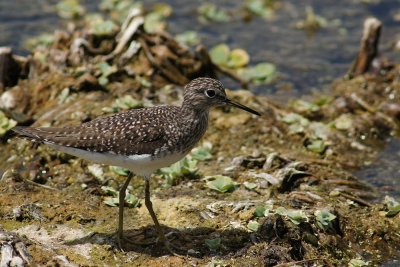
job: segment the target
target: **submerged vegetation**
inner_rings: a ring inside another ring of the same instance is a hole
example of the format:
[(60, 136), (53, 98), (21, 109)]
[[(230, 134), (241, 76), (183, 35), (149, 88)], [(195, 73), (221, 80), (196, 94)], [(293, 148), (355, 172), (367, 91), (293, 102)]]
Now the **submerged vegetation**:
[[(224, 107), (212, 111), (209, 130), (202, 143), (181, 161), (161, 170), (152, 177), (154, 206), (165, 231), (184, 257), (168, 255), (163, 247), (152, 242), (156, 236), (146, 209), (142, 204), (143, 182), (136, 178), (128, 188), (125, 200), (127, 205), (125, 225), (127, 237), (147, 245), (128, 245), (124, 253), (118, 250), (114, 234), (119, 202), (118, 190), (129, 173), (123, 168), (90, 163), (10, 135), (9, 129), (16, 125), (55, 126), (80, 123), (112, 113), (164, 103), (178, 104), (182, 98), (182, 86), (195, 77), (226, 75), (241, 83), (260, 84), (273, 82), (277, 77), (277, 69), (272, 63), (254, 62), (246, 50), (221, 44), (207, 50), (193, 31), (175, 38), (168, 33), (166, 19), (173, 14), (172, 8), (164, 4), (148, 7), (138, 2), (119, 0), (103, 0), (99, 8), (105, 13), (88, 16), (77, 1), (65, 0), (56, 5), (57, 11), (72, 24), (67, 29), (41, 36), (29, 42), (32, 49), (32, 56), (18, 61), (29, 75), (21, 74), (17, 84), (6, 87), (0, 98), (0, 135), (2, 139), (0, 154), (0, 191), (0, 215), (2, 250), (10, 251), (24, 262), (38, 265), (55, 264), (143, 266), (186, 266), (190, 264), (202, 266), (274, 266), (278, 264), (302, 264), (328, 266), (364, 266), (381, 263), (399, 253), (400, 204), (394, 198), (388, 197), (381, 201), (375, 190), (352, 175), (348, 170), (374, 160), (387, 139), (399, 130), (399, 65), (382, 64), (380, 71), (335, 81), (331, 95), (294, 100), (284, 107), (263, 96), (255, 96), (248, 90), (227, 91), (230, 96), (262, 112), (261, 118)], [(236, 15), (234, 11), (225, 11), (212, 4), (205, 4), (197, 10), (203, 23), (228, 22)], [(279, 12), (281, 1), (244, 1), (245, 11), (270, 20), (272, 12)]]

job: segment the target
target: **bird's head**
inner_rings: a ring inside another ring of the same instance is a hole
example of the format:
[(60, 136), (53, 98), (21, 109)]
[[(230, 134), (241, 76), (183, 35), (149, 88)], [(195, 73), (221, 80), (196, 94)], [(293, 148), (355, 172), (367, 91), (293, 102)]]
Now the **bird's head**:
[(196, 78), (189, 83), (185, 86), (184, 97), (184, 105), (188, 105), (192, 108), (196, 110), (207, 110), (212, 107), (217, 106), (225, 105), (227, 104), (239, 108), (256, 115), (260, 116), (261, 114), (256, 111), (252, 109), (229, 99), (226, 94), (225, 89), (221, 82), (215, 79), (209, 78)]

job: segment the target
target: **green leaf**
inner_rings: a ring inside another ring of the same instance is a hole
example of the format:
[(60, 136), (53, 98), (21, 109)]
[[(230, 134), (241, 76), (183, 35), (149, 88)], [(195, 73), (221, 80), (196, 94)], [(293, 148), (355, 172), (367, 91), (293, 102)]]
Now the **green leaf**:
[(291, 105), (297, 112), (306, 113), (310, 113), (318, 111), (320, 109), (319, 106), (313, 103), (303, 100), (299, 99), (301, 100), (295, 100)]
[(307, 221), (308, 219), (308, 218), (302, 210), (286, 209), (283, 207), (278, 207), (275, 211), (276, 214), (287, 217), (290, 221), (296, 225), (298, 225), (303, 221)]
[(208, 142), (205, 142), (202, 146), (192, 149), (191, 153), (191, 157), (196, 160), (200, 161), (204, 161), (212, 159), (212, 155), (211, 152), (212, 148), (212, 144)]
[(257, 184), (250, 182), (245, 181), (243, 184), (247, 190), (253, 191), (254, 190), (257, 188)]
[(248, 225), (247, 223), (247, 227), (250, 231), (254, 232), (257, 232), (260, 226), (260, 224), (256, 221), (249, 221)]
[(206, 238), (205, 243), (210, 250), (217, 251), (221, 246), (221, 238), (217, 238), (213, 239), (207, 239)]
[(198, 13), (200, 14), (199, 21), (202, 23), (208, 23), (212, 21), (219, 22), (225, 22), (230, 20), (230, 18), (227, 12), (223, 10), (218, 8), (215, 4), (207, 3), (201, 5), (198, 9)]
[(164, 17), (168, 17), (172, 15), (173, 10), (171, 6), (165, 3), (155, 3), (152, 8), (152, 12), (159, 14)]
[(327, 140), (330, 131), (328, 126), (326, 124), (319, 122), (311, 122), (309, 126), (309, 130), (312, 131), (312, 137), (314, 137), (317, 139)]
[(230, 52), (226, 65), (230, 68), (237, 68), (242, 67), (248, 64), (250, 59), (249, 55), (248, 54), (245, 50), (241, 49), (235, 49)]
[(135, 99), (130, 95), (126, 95), (117, 99), (116, 99), (112, 105), (113, 108), (119, 110), (128, 110), (134, 108), (139, 108), (143, 107), (143, 102), (139, 100)]
[(305, 147), (309, 150), (316, 153), (320, 153), (320, 154), (324, 152), (326, 148), (325, 142), (322, 140), (316, 139), (318, 140), (311, 140), (311, 142)]
[(134, 208), (139, 206), (140, 202), (140, 200), (135, 196), (129, 193), (127, 193), (124, 200), (125, 200), (125, 202), (129, 207), (133, 207)]
[(107, 205), (112, 207), (116, 207), (119, 206), (119, 198), (117, 197), (107, 197), (103, 202)]
[(164, 16), (158, 13), (151, 13), (147, 15), (146, 16), (144, 22), (144, 28), (147, 33), (154, 33), (162, 31), (166, 28), (166, 24), (164, 20)]
[(100, 17), (101, 18), (96, 18), (89, 20), (90, 22), (90, 31), (93, 35), (100, 36), (107, 36), (115, 34), (118, 30), (118, 26), (113, 22), (110, 20), (105, 20), (105, 21)]
[(249, 82), (252, 82), (258, 85), (263, 84), (271, 83), (275, 78), (276, 76), (276, 66), (270, 63), (260, 63), (256, 65), (251, 67), (244, 68), (240, 73), (241, 77), (245, 80)]
[(88, 165), (88, 169), (90, 173), (100, 181), (103, 181), (104, 179), (104, 172), (102, 166), (98, 164), (90, 164), (92, 165)]
[(7, 118), (5, 114), (1, 110), (0, 112), (0, 137), (2, 136), (9, 130), (17, 125), (17, 122), (12, 119)]
[(229, 177), (228, 176), (216, 175), (217, 176), (208, 177), (213, 179), (212, 181), (208, 181), (207, 184), (208, 187), (213, 190), (223, 193), (231, 191), (235, 188), (235, 185), (232, 179)]
[(211, 59), (214, 64), (218, 65), (222, 65), (222, 66), (226, 65), (229, 57), (230, 51), (229, 47), (225, 44), (220, 44), (216, 46), (215, 46), (210, 50), (209, 54)]
[(61, 2), (60, 0), (56, 6), (57, 12), (60, 17), (68, 19), (75, 18), (82, 16), (85, 12), (85, 11), (84, 7), (79, 4), (79, 1), (75, 0), (62, 0)]
[(108, 195), (114, 196), (114, 197), (118, 195), (118, 191), (112, 187), (108, 186), (103, 186), (102, 185), (101, 190), (104, 192)]
[(246, 0), (245, 2), (245, 6), (247, 9), (248, 10), (256, 15), (266, 18), (270, 18), (273, 14), (273, 2), (275, 1), (255, 0)]
[(255, 216), (258, 217), (264, 217), (265, 211), (267, 210), (266, 207), (262, 206), (261, 207), (257, 207), (255, 211)]
[(128, 176), (129, 172), (129, 170), (125, 168), (117, 166), (110, 166), (110, 170), (115, 173), (122, 176)]
[(351, 128), (353, 124), (353, 120), (351, 118), (348, 114), (342, 114), (337, 118), (335, 119), (334, 124), (335, 128), (341, 130), (347, 130)]
[(102, 74), (98, 79), (100, 85), (105, 86), (109, 81), (107, 77), (114, 73), (118, 71), (118, 69), (115, 65), (111, 66), (106, 62), (102, 62), (97, 65), (97, 66), (100, 70)]
[(332, 228), (332, 223), (336, 218), (336, 216), (325, 209), (321, 210), (319, 210), (315, 211), (314, 215), (316, 216), (317, 224), (322, 230), (328, 230), (326, 229)]
[(180, 161), (173, 164), (169, 167), (161, 168), (158, 172), (166, 179), (166, 183), (171, 186), (176, 185), (179, 178), (186, 176), (194, 176), (197, 172), (198, 171), (197, 164), (197, 160), (191, 159), (189, 157), (185, 157)]
[(187, 31), (185, 32), (184, 32), (175, 36), (175, 37), (177, 41), (186, 45), (191, 46), (196, 45), (200, 43), (200, 38), (197, 33), (198, 32), (192, 31)]
[(309, 120), (299, 114), (295, 113), (288, 113), (282, 118), (282, 122), (283, 121), (289, 124), (298, 123), (299, 123), (304, 126), (308, 126), (309, 124)]
[(348, 266), (351, 267), (357, 267), (368, 266), (368, 262), (366, 262), (360, 259), (353, 259), (349, 262)]
[(393, 217), (397, 215), (400, 211), (400, 204), (399, 204), (395, 206), (388, 207), (388, 212), (386, 214), (387, 217)]

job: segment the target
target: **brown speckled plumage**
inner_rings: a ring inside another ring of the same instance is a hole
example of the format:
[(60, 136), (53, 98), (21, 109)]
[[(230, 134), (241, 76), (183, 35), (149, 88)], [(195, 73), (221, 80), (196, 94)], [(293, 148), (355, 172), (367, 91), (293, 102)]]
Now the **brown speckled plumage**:
[(203, 91), (209, 88), (216, 89), (222, 98), (226, 98), (223, 86), (219, 81), (208, 78), (199, 78), (194, 80), (185, 87), (184, 102), (181, 107), (173, 106), (158, 106), (150, 108), (135, 109), (110, 116), (96, 119), (78, 126), (58, 128), (52, 127), (16, 127), (14, 131), (40, 142), (45, 142), (68, 147), (72, 147), (100, 153), (109, 152), (120, 155), (150, 154), (154, 157), (161, 157), (168, 153), (181, 152), (188, 152), (200, 139), (207, 129), (209, 108), (216, 104), (206, 98)]

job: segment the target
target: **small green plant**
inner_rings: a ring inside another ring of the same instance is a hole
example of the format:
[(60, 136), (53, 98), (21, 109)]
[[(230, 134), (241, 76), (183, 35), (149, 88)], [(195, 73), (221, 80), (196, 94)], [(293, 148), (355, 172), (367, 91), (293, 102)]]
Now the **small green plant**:
[(256, 85), (266, 84), (270, 83), (276, 79), (277, 73), (276, 66), (270, 63), (263, 62), (265, 63), (260, 63), (254, 66), (251, 66), (243, 69), (239, 71), (239, 75), (247, 82), (251, 82)]
[(269, 214), (273, 209), (273, 204), (271, 203), (266, 203), (266, 205), (262, 206), (256, 208), (254, 216), (255, 215), (257, 217), (267, 217)]
[(325, 231), (332, 228), (332, 223), (336, 218), (336, 216), (325, 209), (321, 210), (319, 210), (315, 211), (314, 215), (316, 216), (316, 219), (318, 227)]
[(222, 193), (230, 192), (234, 190), (235, 188), (235, 184), (231, 178), (227, 176), (217, 175), (216, 176), (212, 176), (206, 177), (209, 181), (207, 182), (207, 186), (211, 189), (219, 192)]
[(117, 72), (118, 70), (118, 68), (114, 65), (110, 66), (107, 62), (101, 62), (103, 63), (99, 63), (97, 67), (98, 67), (101, 73), (101, 75), (98, 79), (99, 84), (103, 86), (107, 85), (109, 82), (109, 81), (108, 77), (112, 74)]
[[(106, 186), (102, 186), (101, 189), (110, 197), (106, 197), (104, 201), (103, 202), (107, 205), (112, 207), (116, 207), (119, 206), (119, 192), (112, 187)], [(140, 204), (140, 200), (135, 196), (131, 194), (130, 194), (127, 189), (125, 197), (125, 204), (129, 206), (130, 207), (138, 207)]]
[(177, 35), (176, 36), (176, 40), (181, 43), (186, 44), (184, 45), (191, 46), (196, 45), (200, 43), (200, 38), (196, 31), (186, 31), (182, 33)]
[(124, 176), (128, 176), (129, 172), (129, 170), (125, 168), (117, 166), (111, 166), (109, 167), (111, 171), (119, 175)]
[(368, 266), (368, 262), (366, 262), (361, 259), (353, 259), (348, 263), (348, 267), (357, 267)]
[(257, 232), (260, 226), (260, 224), (256, 221), (250, 220), (252, 221), (249, 221), (247, 225), (247, 229), (248, 229), (252, 232)]
[(230, 20), (230, 16), (229, 15), (226, 11), (219, 8), (214, 4), (210, 3), (204, 3), (198, 8), (198, 12), (199, 16), (198, 19), (201, 23), (206, 24), (212, 22), (226, 22)]
[(1, 111), (0, 112), (0, 137), (2, 136), (9, 130), (17, 125), (17, 122), (12, 119), (7, 118), (5, 114)]
[(257, 187), (257, 184), (255, 183), (245, 181), (243, 184), (246, 189), (250, 191), (254, 191)]
[(384, 203), (386, 206), (388, 210), (386, 214), (387, 217), (393, 217), (400, 213), (400, 203), (398, 202), (393, 198), (388, 196), (385, 196)]
[(308, 217), (306, 215), (302, 210), (286, 209), (283, 207), (278, 207), (275, 212), (278, 214), (287, 218), (293, 223), (296, 225), (298, 225), (302, 222), (304, 221), (308, 221)]
[(218, 45), (213, 47), (210, 51), (210, 57), (214, 64), (224, 67), (229, 68), (235, 69), (238, 68), (243, 67), (249, 63), (250, 58), (247, 52), (241, 49), (235, 49), (231, 50), (226, 44), (220, 44)]
[(176, 185), (180, 177), (181, 178), (186, 176), (190, 176), (192, 177), (196, 175), (198, 171), (198, 169), (197, 165), (198, 161), (191, 158), (187, 156), (188, 157), (186, 157), (180, 161), (173, 164), (169, 167), (161, 168), (159, 172), (160, 172), (161, 176), (166, 179), (166, 184), (170, 186)]
[(85, 8), (81, 5), (80, 4), (78, 0), (62, 0), (61, 2), (60, 0), (56, 6), (57, 12), (60, 17), (67, 19), (77, 18), (82, 16), (85, 12)]
[(212, 159), (212, 153), (211, 155), (212, 148), (212, 144), (209, 142), (204, 142), (202, 145), (193, 149), (192, 150), (190, 154), (193, 159), (196, 160), (200, 161), (204, 161)]

